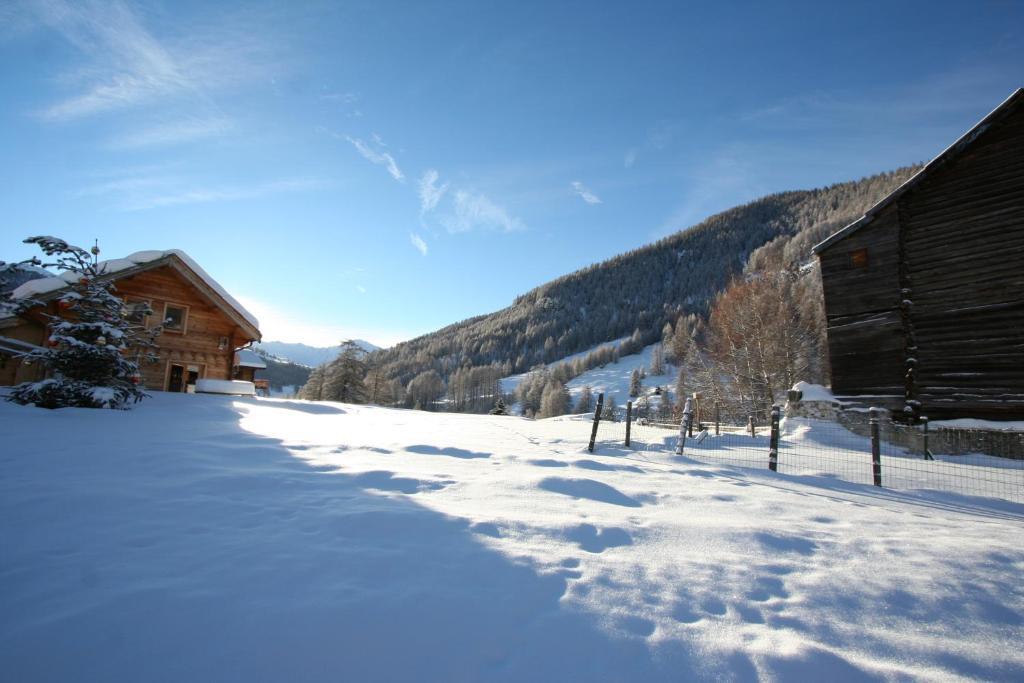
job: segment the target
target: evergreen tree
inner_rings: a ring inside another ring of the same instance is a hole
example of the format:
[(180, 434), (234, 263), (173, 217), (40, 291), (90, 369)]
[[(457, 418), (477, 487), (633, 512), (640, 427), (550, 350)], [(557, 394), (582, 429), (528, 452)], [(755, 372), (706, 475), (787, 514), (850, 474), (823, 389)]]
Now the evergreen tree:
[(437, 371), (431, 370), (417, 375), (409, 384), (407, 388), (407, 404), (418, 410), (433, 410), (438, 400), (443, 396), (445, 389), (444, 383)]
[(588, 385), (583, 387), (574, 410), (576, 414), (588, 413), (593, 410), (592, 401), (592, 392), (591, 387)]
[(55, 262), (45, 264), (65, 271), (64, 278), (72, 283), (69, 288), (58, 300), (58, 305), (66, 311), (67, 317), (43, 314), (50, 322), (49, 347), (22, 355), (25, 362), (40, 363), (51, 376), (41, 381), (24, 383), (13, 388), (7, 400), (49, 408), (69, 407), (124, 408), (146, 396), (139, 386), (141, 379), (138, 362), (146, 361), (155, 362), (155, 338), (163, 329), (159, 327), (148, 329), (133, 322), (125, 302), (114, 294), (114, 284), (105, 274), (97, 259), (100, 250), (95, 246), (91, 253), (57, 238), (44, 236), (25, 239), (26, 243), (35, 244)]
[(604, 405), (602, 413), (602, 420), (606, 420), (614, 423), (617, 419), (616, 413), (617, 411), (617, 404), (613, 396), (609, 395)]
[(675, 403), (671, 393), (666, 389), (662, 394), (659, 409), (659, 419), (667, 421), (671, 419), (675, 412)]
[(490, 412), (491, 415), (506, 415), (508, 414), (505, 403), (502, 397), (499, 396), (494, 406)]
[(556, 381), (551, 381), (545, 388), (542, 397), (539, 415), (544, 418), (558, 416), (566, 414), (569, 408), (569, 396), (568, 392), (564, 386)]
[(639, 371), (635, 368), (631, 373), (629, 389), (629, 395), (632, 397), (637, 397), (641, 391), (641, 380)]
[(366, 366), (363, 358), (365, 353), (353, 340), (347, 340), (341, 344), (341, 354), (327, 366), (323, 384), (323, 393), (325, 400), (337, 401), (347, 403), (361, 403), (366, 401), (366, 388), (363, 380), (366, 374)]
[(325, 374), (325, 365), (320, 365), (312, 370), (307, 381), (298, 392), (298, 398), (306, 400), (319, 401), (324, 399), (323, 389)]
[(658, 344), (653, 347), (650, 368), (650, 374), (653, 376), (660, 376), (665, 372), (664, 361), (664, 353), (661, 345)]

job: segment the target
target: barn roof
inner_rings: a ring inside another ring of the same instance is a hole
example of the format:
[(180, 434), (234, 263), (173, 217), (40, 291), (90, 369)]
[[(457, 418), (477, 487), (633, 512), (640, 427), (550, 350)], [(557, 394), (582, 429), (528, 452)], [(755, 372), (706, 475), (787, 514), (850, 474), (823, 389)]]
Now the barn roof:
[[(208, 298), (254, 338), (259, 340), (258, 320), (247, 310), (189, 256), (181, 249), (140, 251), (122, 258), (103, 261), (98, 264), (99, 271), (113, 279), (117, 279), (165, 265), (171, 266), (193, 284), (202, 289)], [(44, 301), (54, 298), (78, 278), (78, 274), (69, 271), (59, 275), (31, 280), (16, 288), (11, 294), (12, 300), (35, 299)]]
[(952, 144), (891, 193), (865, 212), (864, 216), (841, 229), (813, 247), (812, 251), (817, 254), (849, 236), (868, 224), (885, 208), (896, 201), (906, 193), (918, 185), (934, 171), (958, 156), (971, 146), (992, 124), (1001, 119), (1013, 110), (1024, 100), (1024, 88), (1017, 88), (1008, 98)]

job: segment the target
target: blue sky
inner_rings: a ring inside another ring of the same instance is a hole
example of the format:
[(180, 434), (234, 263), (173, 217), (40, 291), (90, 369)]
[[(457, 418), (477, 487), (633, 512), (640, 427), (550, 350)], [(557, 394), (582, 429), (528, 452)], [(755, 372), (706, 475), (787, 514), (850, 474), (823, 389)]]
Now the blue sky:
[(0, 3), (0, 259), (15, 260), (33, 254), (20, 240), (42, 232), (87, 245), (98, 237), (106, 257), (153, 248), (183, 248), (260, 317), (265, 338), (327, 345), (350, 335), (386, 345), (504, 305), (538, 284), (687, 227), (715, 212), (770, 192), (819, 186), (929, 159), (1024, 82), (1024, 2), (747, 3), (547, 2), (351, 3), (39, 2)]

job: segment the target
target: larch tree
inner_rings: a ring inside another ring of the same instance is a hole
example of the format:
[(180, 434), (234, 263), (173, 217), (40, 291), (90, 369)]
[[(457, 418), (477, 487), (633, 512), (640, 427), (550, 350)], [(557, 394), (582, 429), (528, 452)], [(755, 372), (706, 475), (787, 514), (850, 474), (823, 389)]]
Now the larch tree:
[(364, 382), (366, 371), (364, 359), (365, 352), (352, 340), (347, 340), (341, 344), (341, 352), (337, 358), (327, 365), (323, 386), (323, 395), (326, 400), (337, 401), (347, 403), (362, 403), (366, 401), (366, 388)]

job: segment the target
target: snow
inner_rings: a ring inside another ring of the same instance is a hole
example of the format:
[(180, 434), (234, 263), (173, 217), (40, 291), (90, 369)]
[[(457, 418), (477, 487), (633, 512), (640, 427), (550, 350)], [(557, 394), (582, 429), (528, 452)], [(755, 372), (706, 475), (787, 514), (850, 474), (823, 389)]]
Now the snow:
[(818, 401), (825, 402), (840, 403), (831, 392), (828, 388), (821, 385), (800, 381), (795, 384), (791, 389), (799, 391), (802, 393), (801, 401)]
[(973, 429), (1003, 431), (1024, 431), (1024, 420), (1017, 420), (997, 421), (972, 418), (957, 418), (959, 419), (935, 420), (930, 422), (931, 428), (968, 429)]
[[(187, 254), (180, 249), (139, 251), (122, 258), (103, 261), (98, 264), (99, 271), (105, 274), (112, 274), (171, 255), (177, 256), (209, 287), (219, 294), (228, 304), (233, 309), (254, 327), (258, 329), (258, 320), (249, 312)], [(79, 278), (79, 274), (68, 271), (54, 277), (48, 277), (31, 280), (17, 287), (11, 294), (13, 299), (26, 299), (56, 291), (74, 282)]]
[(253, 382), (237, 380), (224, 380), (204, 378), (196, 381), (195, 389), (197, 393), (236, 395), (240, 395), (251, 396), (255, 394), (255, 386)]
[[(549, 369), (562, 363), (575, 361), (575, 359), (584, 357), (592, 352), (605, 347), (617, 347), (624, 341), (629, 340), (629, 335), (615, 340), (600, 343), (585, 350), (562, 358), (546, 365)], [(501, 379), (502, 391), (506, 393), (510, 393), (514, 391), (522, 381), (530, 372), (528, 372), (506, 377)]]
[(487, 681), (869, 680), (1019, 680), (1024, 676), (1021, 524), (1024, 506), (935, 493), (906, 493), (812, 477), (794, 477), (606, 446), (587, 454), (588, 423), (570, 418), (533, 421), (510, 417), (436, 414), (330, 403), (159, 393), (129, 411), (43, 410), (0, 402), (0, 540), (0, 658), (6, 680)]
[(650, 369), (652, 354), (656, 344), (644, 348), (640, 353), (621, 357), (618, 362), (590, 370), (576, 377), (567, 384), (573, 401), (577, 400), (584, 386), (591, 386), (595, 402), (598, 393), (604, 392), (606, 404), (613, 397), (618, 406), (624, 406), (628, 400), (637, 400), (629, 395), (630, 380), (633, 369), (642, 369), (649, 374), (642, 380), (643, 393), (650, 396), (656, 386), (669, 390), (674, 396), (677, 373), (676, 368), (668, 363), (664, 363), (665, 371), (662, 375), (650, 375)]
[[(634, 369), (644, 369), (648, 374), (642, 381), (643, 394), (650, 396), (655, 387), (668, 388), (674, 397), (677, 373), (677, 369), (668, 363), (664, 363), (665, 373), (655, 376), (649, 374), (652, 353), (656, 345), (646, 346), (640, 353), (621, 357), (618, 362), (592, 369), (571, 380), (567, 384), (573, 402), (577, 401), (584, 386), (590, 386), (595, 402), (598, 393), (605, 392), (605, 402), (614, 397), (617, 406), (624, 406), (627, 401), (637, 400), (629, 395), (629, 389), (631, 374)], [(501, 379), (502, 390), (506, 392), (514, 391), (527, 373)], [(550, 367), (588, 353), (601, 347), (617, 343), (622, 340), (597, 345), (593, 348), (548, 365)], [(657, 398), (652, 396), (652, 405), (656, 405)]]

